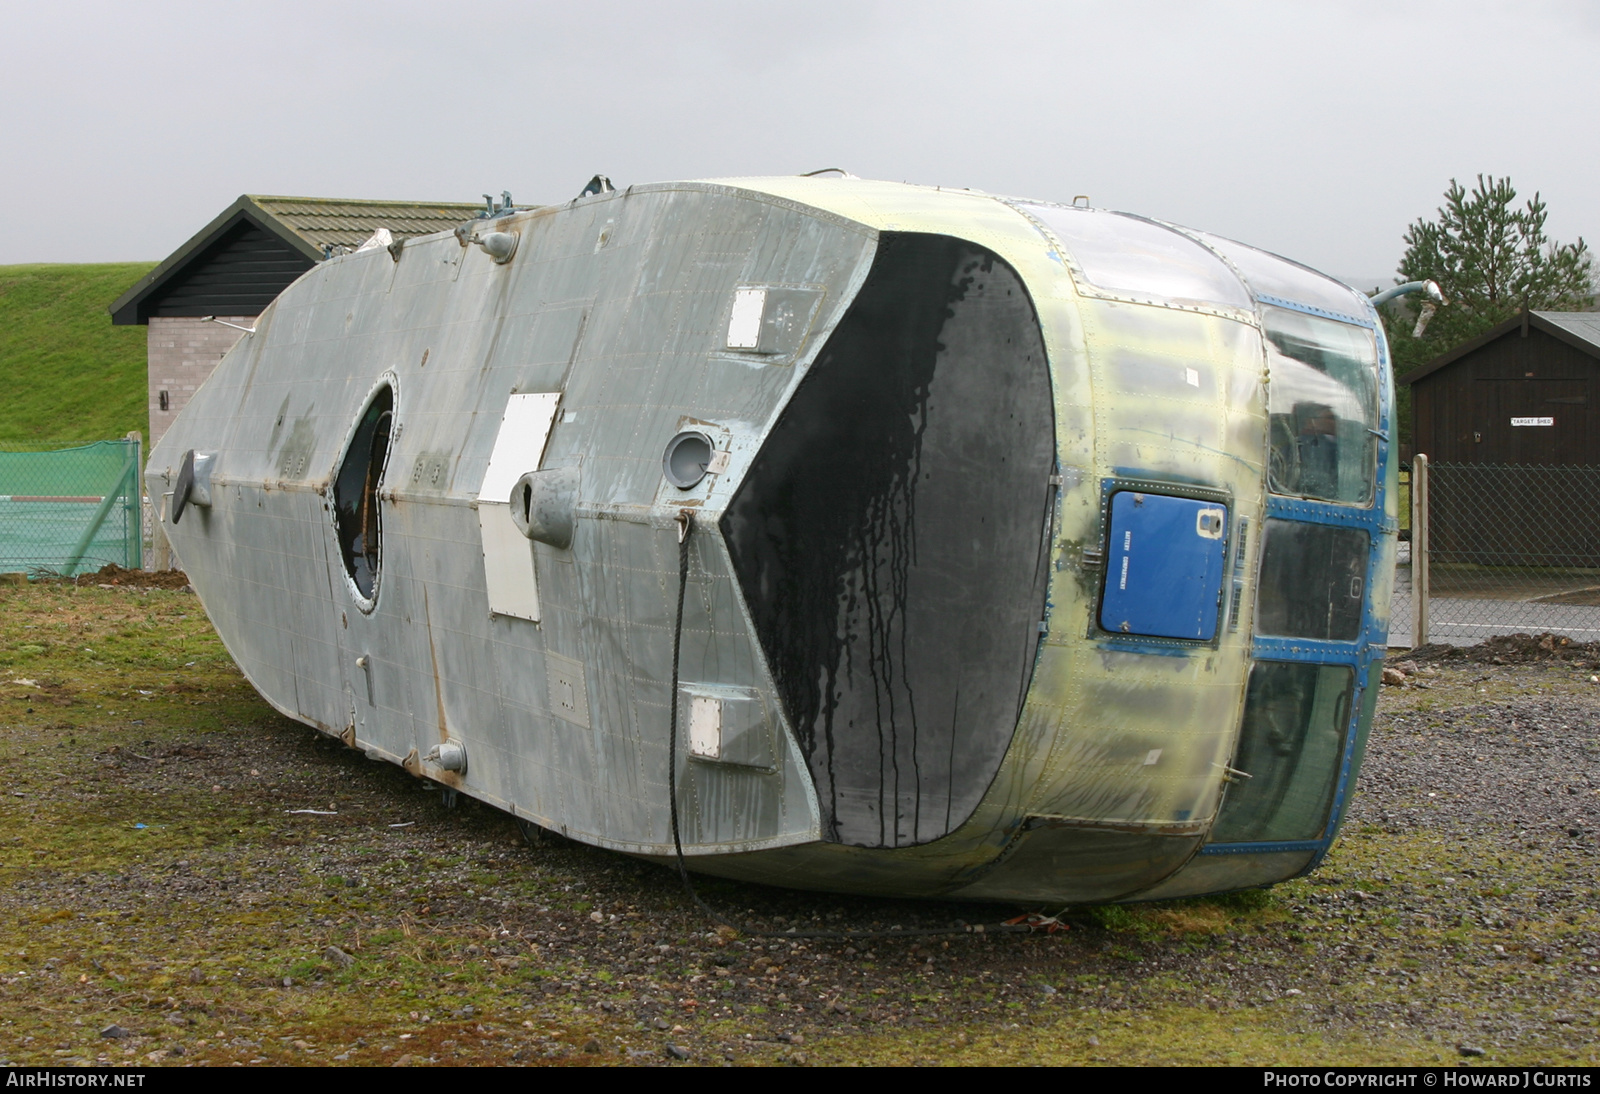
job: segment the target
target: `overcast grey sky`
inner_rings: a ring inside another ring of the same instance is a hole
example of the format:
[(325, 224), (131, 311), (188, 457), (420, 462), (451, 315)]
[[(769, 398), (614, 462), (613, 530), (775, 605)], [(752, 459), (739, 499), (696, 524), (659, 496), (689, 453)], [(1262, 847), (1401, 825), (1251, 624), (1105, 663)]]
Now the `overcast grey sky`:
[(508, 188), (520, 204), (567, 200), (598, 170), (627, 183), (844, 167), (859, 175), (1065, 200), (1086, 192), (1096, 205), (1138, 212), (1235, 237), (1346, 277), (1390, 275), (1408, 222), (1433, 213), (1450, 178), (1509, 173), (1523, 193), (1543, 192), (1555, 238), (1600, 240), (1600, 5), (1582, 2), (1108, 3), (637, 2), (500, 2), (0, 3), (0, 264), (161, 259), (242, 193), (466, 201)]

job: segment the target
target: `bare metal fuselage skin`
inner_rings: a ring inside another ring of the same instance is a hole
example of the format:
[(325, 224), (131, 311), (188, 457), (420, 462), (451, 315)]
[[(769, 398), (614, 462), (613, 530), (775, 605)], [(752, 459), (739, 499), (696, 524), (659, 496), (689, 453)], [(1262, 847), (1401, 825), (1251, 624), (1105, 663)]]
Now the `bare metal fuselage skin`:
[[(510, 259), (448, 233), (324, 261), (285, 291), (222, 362), (150, 456), (149, 494), (172, 500), (187, 452), (205, 475), (177, 522), (163, 503), (163, 525), (231, 655), (276, 709), (420, 774), (584, 842), (647, 857), (673, 854), (667, 765), (676, 764), (677, 813), (691, 869), (783, 885), (892, 895), (1077, 902), (1180, 896), (1270, 883), (1311, 869), (1327, 851), (1355, 783), (1386, 636), (1395, 529), (1389, 364), (1374, 314), (1358, 294), (1304, 268), (1237, 244), (1118, 214), (852, 179), (774, 178), (634, 187), (482, 223), (516, 239)], [(546, 473), (571, 530), (528, 539), (513, 510), (523, 472)], [(708, 442), (703, 476), (685, 489), (663, 475), (663, 449), (684, 432)], [(693, 521), (680, 622), (679, 513)], [(677, 754), (668, 756), (671, 705), (680, 713)], [(674, 632), (681, 634), (679, 687), (671, 688)]]

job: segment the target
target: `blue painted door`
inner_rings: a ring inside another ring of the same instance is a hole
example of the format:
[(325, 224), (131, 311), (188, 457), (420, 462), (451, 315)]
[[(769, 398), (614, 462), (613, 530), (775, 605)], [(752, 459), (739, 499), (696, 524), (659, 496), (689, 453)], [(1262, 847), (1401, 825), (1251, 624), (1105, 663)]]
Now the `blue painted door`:
[(1218, 502), (1121, 490), (1111, 497), (1107, 575), (1100, 616), (1101, 628), (1112, 632), (1166, 638), (1208, 641), (1216, 636), (1221, 598), (1227, 516), (1226, 508)]

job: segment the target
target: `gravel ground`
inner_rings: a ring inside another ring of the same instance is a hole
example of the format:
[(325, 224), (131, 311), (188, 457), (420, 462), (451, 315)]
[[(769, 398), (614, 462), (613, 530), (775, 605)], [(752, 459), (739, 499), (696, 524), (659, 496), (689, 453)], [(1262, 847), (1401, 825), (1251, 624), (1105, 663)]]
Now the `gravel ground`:
[[(0, 761), (0, 1063), (704, 1064), (959, 1063), (1594, 1063), (1600, 952), (1595, 835), (1600, 824), (1600, 650), (1529, 639), (1396, 659), (1345, 836), (1318, 874), (1273, 889), (1198, 901), (1066, 910), (1063, 931), (1025, 935), (799, 940), (741, 935), (708, 921), (665, 869), (571, 843), (527, 843), (509, 817), (463, 799), (451, 809), (436, 790), (273, 714), (240, 679), (187, 592), (100, 587), (5, 591), (0, 696), (9, 747)], [(860, 899), (703, 880), (705, 899), (755, 928), (891, 929), (996, 921), (1025, 909)]]

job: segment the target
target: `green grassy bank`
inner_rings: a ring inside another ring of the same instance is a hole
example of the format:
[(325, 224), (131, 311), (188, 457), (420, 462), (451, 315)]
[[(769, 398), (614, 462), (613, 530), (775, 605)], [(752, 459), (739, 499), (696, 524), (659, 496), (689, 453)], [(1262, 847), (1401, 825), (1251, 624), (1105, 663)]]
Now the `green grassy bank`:
[(153, 267), (153, 262), (82, 265), (48, 264), (0, 266), (0, 387), (7, 395), (0, 403), (0, 443), (26, 443), (44, 441), (85, 442), (122, 436), (131, 430), (147, 431), (146, 328), (141, 326), (113, 327), (106, 306)]

